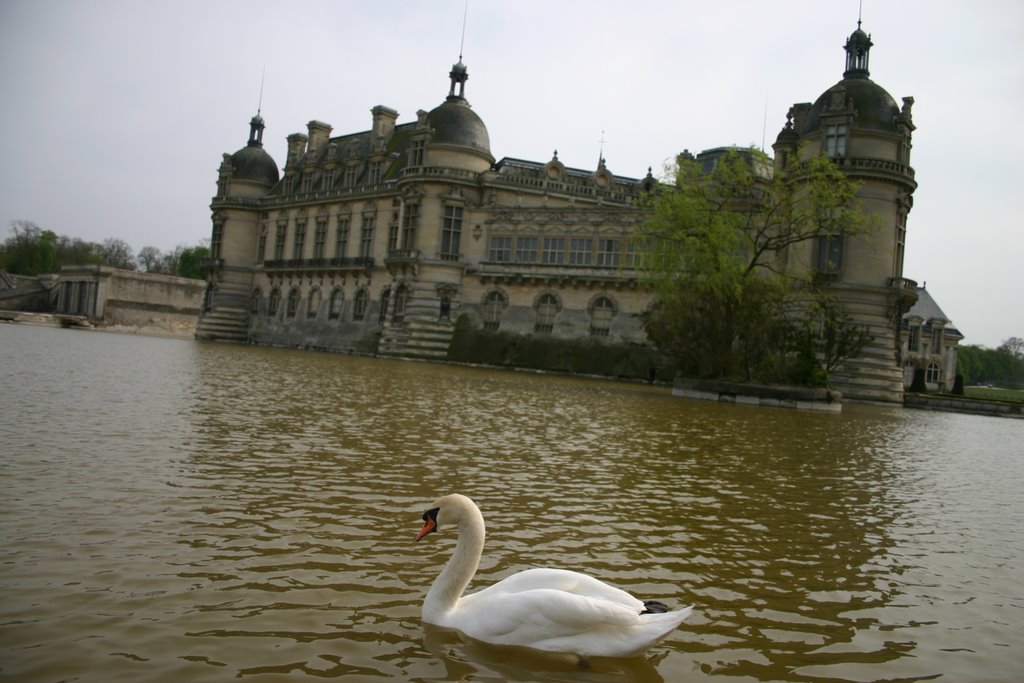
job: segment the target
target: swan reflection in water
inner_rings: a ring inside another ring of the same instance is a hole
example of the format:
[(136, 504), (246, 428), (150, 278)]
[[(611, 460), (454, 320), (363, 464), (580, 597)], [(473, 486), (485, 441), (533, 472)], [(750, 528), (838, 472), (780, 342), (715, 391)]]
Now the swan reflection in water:
[(505, 681), (537, 681), (543, 683), (577, 682), (588, 683), (621, 683), (626, 682), (663, 683), (664, 679), (657, 671), (657, 664), (669, 654), (665, 652), (640, 657), (620, 658), (595, 657), (582, 660), (576, 655), (544, 652), (523, 647), (494, 645), (471, 639), (454, 630), (423, 622), (424, 648), (442, 662), (446, 671), (443, 680), (475, 680), (474, 676), (494, 675)]

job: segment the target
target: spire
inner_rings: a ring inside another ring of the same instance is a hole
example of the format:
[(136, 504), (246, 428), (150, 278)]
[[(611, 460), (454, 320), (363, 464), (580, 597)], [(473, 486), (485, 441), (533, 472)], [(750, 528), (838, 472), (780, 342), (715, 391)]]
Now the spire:
[(869, 59), (869, 51), (873, 44), (869, 35), (861, 29), (861, 21), (859, 18), (857, 29), (850, 35), (844, 47), (846, 54), (846, 68), (844, 72), (844, 78), (868, 78), (870, 74), (868, 69)]

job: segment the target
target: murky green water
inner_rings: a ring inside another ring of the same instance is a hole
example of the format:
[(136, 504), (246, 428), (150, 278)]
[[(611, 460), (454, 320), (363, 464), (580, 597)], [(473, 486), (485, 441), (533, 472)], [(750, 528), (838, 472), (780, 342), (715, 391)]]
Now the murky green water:
[[(333, 677), (354, 681), (705, 681), (1018, 681), (1024, 668), (1024, 421), (849, 405), (837, 416), (674, 400), (665, 388), (361, 358), (0, 324), (0, 496), (0, 677), (22, 681), (275, 681)], [(451, 534), (413, 543), (423, 509), (440, 494), (458, 491), (474, 497), (487, 517), (489, 537), (476, 587), (532, 565), (582, 569), (643, 597), (696, 606), (692, 619), (642, 659), (593, 661), (588, 671), (563, 660), (475, 644), (420, 623), (421, 599), (455, 543)]]

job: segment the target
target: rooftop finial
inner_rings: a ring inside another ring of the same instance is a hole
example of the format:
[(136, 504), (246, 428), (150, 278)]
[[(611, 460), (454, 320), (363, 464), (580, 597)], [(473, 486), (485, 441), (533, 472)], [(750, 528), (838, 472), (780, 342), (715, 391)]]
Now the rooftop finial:
[(859, 0), (858, 15), (858, 29), (862, 28), (861, 27), (863, 0)]
[(264, 63), (261, 78), (261, 84), (259, 94), (259, 98), (257, 112), (257, 116), (259, 116), (261, 112), (262, 99), (264, 87), (265, 77), (265, 65)]
[(459, 62), (463, 61), (462, 60), (465, 34), (468, 12), (468, 0), (465, 0), (464, 9), (464, 14), (459, 54)]
[(605, 142), (605, 138), (604, 137), (605, 131), (602, 129), (600, 141), (598, 166), (600, 167), (604, 165), (603, 146)]

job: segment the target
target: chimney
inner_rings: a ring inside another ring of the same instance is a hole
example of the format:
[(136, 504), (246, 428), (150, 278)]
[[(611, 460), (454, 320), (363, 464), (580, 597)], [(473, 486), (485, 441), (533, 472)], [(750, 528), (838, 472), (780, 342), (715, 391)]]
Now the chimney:
[(382, 105), (378, 105), (371, 110), (373, 118), (372, 131), (372, 140), (377, 141), (382, 140), (386, 142), (391, 136), (394, 130), (398, 112)]
[(329, 125), (320, 121), (312, 120), (307, 124), (308, 130), (308, 150), (311, 152), (316, 152), (324, 148), (328, 142), (332, 127)]
[(286, 167), (294, 166), (304, 154), (306, 150), (306, 143), (308, 139), (307, 135), (300, 133), (293, 133), (287, 137), (288, 147), (288, 152), (287, 156)]

